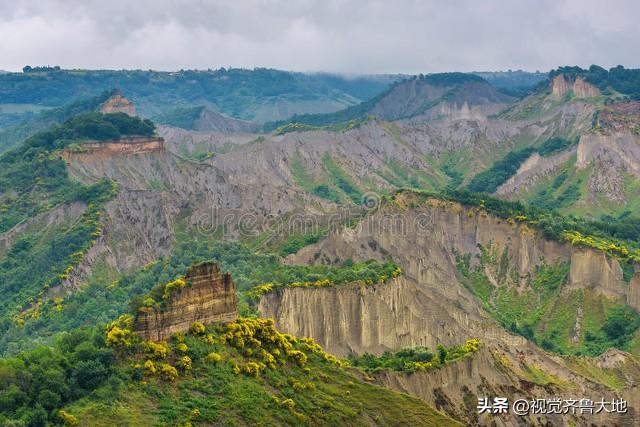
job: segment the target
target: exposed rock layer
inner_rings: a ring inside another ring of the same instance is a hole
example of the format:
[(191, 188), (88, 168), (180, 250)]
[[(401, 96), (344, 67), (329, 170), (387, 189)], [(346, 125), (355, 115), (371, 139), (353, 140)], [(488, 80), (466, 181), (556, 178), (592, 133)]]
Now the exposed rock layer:
[(69, 161), (85, 163), (92, 163), (99, 159), (104, 160), (113, 156), (138, 154), (162, 151), (164, 148), (164, 142), (163, 138), (155, 137), (129, 137), (116, 140), (112, 140), (91, 142), (84, 143), (74, 150), (66, 150), (61, 153), (62, 157)]
[(122, 93), (118, 90), (116, 90), (111, 97), (104, 102), (100, 107), (99, 111), (104, 114), (115, 113), (124, 113), (130, 116), (136, 116), (136, 111), (133, 103), (122, 95)]
[[(397, 204), (388, 205), (361, 222), (355, 230), (348, 229), (331, 235), (319, 244), (305, 248), (290, 258), (291, 262), (332, 262), (343, 259), (392, 259), (401, 266), (404, 275), (386, 284), (313, 289), (287, 288), (265, 295), (258, 304), (261, 315), (275, 318), (278, 329), (301, 336), (310, 336), (336, 355), (375, 353), (420, 345), (435, 348), (436, 344), (457, 345), (472, 337), (481, 339), (487, 346), (477, 355), (434, 371), (410, 374), (386, 372), (373, 375), (379, 383), (417, 396), (469, 425), (515, 426), (520, 425), (632, 425), (637, 420), (639, 368), (634, 358), (622, 352), (605, 368), (612, 369), (624, 365), (624, 387), (615, 391), (599, 379), (573, 367), (579, 363), (546, 353), (521, 337), (510, 334), (489, 317), (478, 300), (463, 287), (457, 272), (455, 253), (476, 255), (481, 252), (478, 246), (508, 248), (508, 260), (523, 285), (540, 263), (560, 261), (571, 263), (566, 290), (588, 289), (640, 309), (640, 270), (636, 272), (630, 284), (625, 283), (618, 262), (599, 251), (572, 247), (567, 244), (547, 240), (538, 232), (522, 224), (513, 224), (487, 214), (481, 210), (435, 199), (422, 203), (400, 197)], [(629, 413), (625, 415), (570, 417), (518, 417), (511, 415), (481, 418), (475, 417), (477, 397), (540, 398), (555, 396), (570, 398), (576, 395), (592, 399), (623, 397), (629, 402)], [(585, 359), (588, 366), (599, 363), (597, 359)], [(603, 364), (611, 359), (602, 355)], [(597, 372), (597, 368), (589, 368), (589, 372)]]
[(136, 317), (135, 324), (135, 332), (145, 339), (158, 341), (166, 339), (174, 333), (188, 331), (194, 322), (200, 322), (204, 324), (215, 322), (229, 322), (237, 319), (236, 296), (235, 289), (231, 277), (228, 273), (221, 273), (217, 264), (210, 262), (195, 265), (189, 269), (185, 278), (188, 284), (185, 288), (173, 290), (165, 308), (153, 307), (141, 308)]

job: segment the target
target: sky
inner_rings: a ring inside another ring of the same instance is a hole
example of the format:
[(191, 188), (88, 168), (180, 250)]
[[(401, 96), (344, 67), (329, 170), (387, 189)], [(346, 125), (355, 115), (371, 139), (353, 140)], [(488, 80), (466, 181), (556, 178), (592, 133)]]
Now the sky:
[(450, 0), (443, 1), (420, 0), (322, 0), (212, 0), (208, 1), (134, 0), (30, 0), (0, 0), (0, 69), (16, 71), (27, 65), (59, 65), (64, 68), (177, 70), (228, 67), (264, 67), (300, 71), (322, 71), (358, 74), (381, 73), (424, 73), (448, 71), (476, 71), (518, 69), (547, 71), (561, 65), (588, 66), (595, 63), (608, 68), (620, 64), (630, 68), (640, 68), (640, 2), (633, 0)]

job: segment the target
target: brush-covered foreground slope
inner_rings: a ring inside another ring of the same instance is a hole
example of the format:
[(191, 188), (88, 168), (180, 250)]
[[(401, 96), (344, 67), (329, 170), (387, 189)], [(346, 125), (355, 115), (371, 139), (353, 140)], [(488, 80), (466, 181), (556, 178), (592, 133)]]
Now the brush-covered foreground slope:
[(211, 425), (228, 426), (263, 425), (267, 426), (304, 425), (456, 426), (461, 425), (417, 399), (371, 383), (371, 379), (356, 370), (347, 369), (334, 357), (326, 353), (310, 339), (300, 339), (277, 332), (270, 320), (242, 318), (233, 323), (205, 325), (195, 322), (190, 333), (174, 335), (168, 342), (143, 342), (130, 331), (130, 318), (124, 316), (108, 325), (106, 331), (101, 328), (75, 330), (61, 335), (53, 348), (43, 347), (12, 359), (0, 359), (0, 376), (3, 386), (0, 396), (0, 422), (6, 425), (82, 425), (101, 426), (124, 425)]

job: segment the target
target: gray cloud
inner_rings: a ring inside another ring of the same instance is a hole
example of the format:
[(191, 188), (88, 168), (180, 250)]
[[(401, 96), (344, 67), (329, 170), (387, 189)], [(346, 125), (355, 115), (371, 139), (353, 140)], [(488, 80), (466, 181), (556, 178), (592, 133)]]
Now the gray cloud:
[(320, 70), (353, 73), (413, 73), (457, 70), (461, 71), (511, 69), (545, 70), (567, 64), (639, 67), (640, 63), (640, 27), (636, 22), (640, 12), (640, 3), (634, 0), (605, 1), (599, 0), (535, 0), (525, 1), (501, 0), (397, 1), (359, 0), (240, 0), (230, 1), (110, 0), (43, 0), (28, 1), (0, 0), (0, 69), (18, 70), (24, 65), (60, 65), (66, 68), (132, 68), (172, 70), (183, 68), (252, 67), (261, 66), (304, 71)]

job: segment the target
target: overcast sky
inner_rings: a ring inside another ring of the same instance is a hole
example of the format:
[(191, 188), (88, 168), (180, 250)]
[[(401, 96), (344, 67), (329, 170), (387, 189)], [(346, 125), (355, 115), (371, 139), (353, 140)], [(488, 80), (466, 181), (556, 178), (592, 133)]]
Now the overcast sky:
[(0, 70), (19, 70), (25, 65), (60, 65), (64, 68), (131, 68), (173, 70), (183, 68), (254, 67), (258, 66), (301, 71), (324, 71), (354, 73), (418, 73), (423, 72), (520, 69), (545, 71), (560, 65), (588, 65), (595, 63), (608, 67), (619, 64), (636, 68), (640, 66), (640, 2), (632, 0), (448, 0), (444, 1), (300, 0), (217, 0), (185, 1), (155, 0), (40, 0), (0, 0)]

